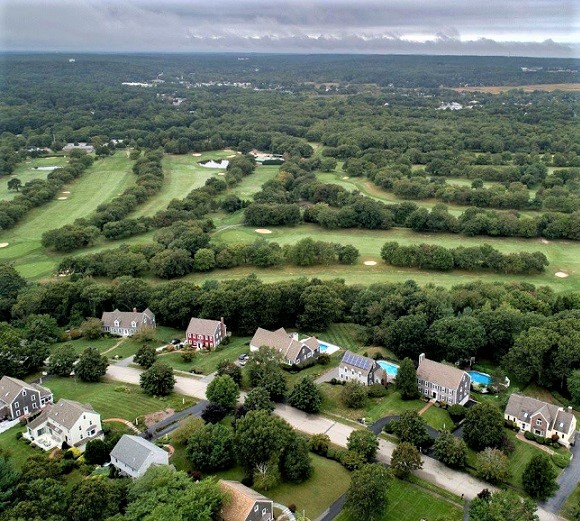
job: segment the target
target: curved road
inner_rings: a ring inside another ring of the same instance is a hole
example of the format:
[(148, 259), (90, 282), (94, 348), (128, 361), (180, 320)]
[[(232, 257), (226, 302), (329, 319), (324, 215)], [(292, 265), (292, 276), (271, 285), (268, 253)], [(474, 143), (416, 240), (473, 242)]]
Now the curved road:
[[(484, 488), (496, 491), (494, 487), (471, 476), (451, 469), (429, 457), (424, 457), (423, 469), (417, 471), (417, 475), (421, 478), (447, 490), (459, 496), (464, 495), (465, 499), (471, 500)], [(284, 419), (294, 428), (311, 435), (321, 433), (327, 434), (333, 443), (345, 447), (348, 437), (355, 429), (347, 425), (316, 415), (309, 415), (287, 405), (279, 404), (273, 413)], [(205, 393), (208, 383), (197, 378), (187, 377), (176, 375), (176, 384), (174, 389), (177, 393), (205, 400)], [(139, 376), (142, 371), (135, 368), (110, 365), (107, 370), (107, 377), (112, 380), (139, 385)], [(376, 459), (389, 465), (392, 453), (396, 445), (379, 438), (379, 448)], [(541, 521), (562, 521), (562, 518), (539, 506), (538, 515)]]

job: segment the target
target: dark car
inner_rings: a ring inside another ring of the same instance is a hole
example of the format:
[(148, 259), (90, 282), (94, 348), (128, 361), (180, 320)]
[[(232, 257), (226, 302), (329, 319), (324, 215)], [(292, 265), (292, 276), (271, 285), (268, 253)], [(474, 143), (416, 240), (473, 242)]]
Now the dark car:
[(248, 359), (249, 357), (250, 356), (246, 353), (242, 353), (244, 354), (239, 355), (238, 360), (240, 361), (244, 361)]
[(175, 339), (172, 339), (170, 343), (173, 345), (177, 345), (181, 344), (181, 340), (177, 338), (173, 338)]

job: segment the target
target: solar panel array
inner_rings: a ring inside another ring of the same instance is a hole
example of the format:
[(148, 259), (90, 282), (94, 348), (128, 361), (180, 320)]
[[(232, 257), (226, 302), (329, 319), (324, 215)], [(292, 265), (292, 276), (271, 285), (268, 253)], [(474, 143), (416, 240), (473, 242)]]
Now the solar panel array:
[(373, 361), (367, 358), (353, 353), (347, 350), (343, 357), (342, 362), (364, 370), (368, 370), (372, 367)]

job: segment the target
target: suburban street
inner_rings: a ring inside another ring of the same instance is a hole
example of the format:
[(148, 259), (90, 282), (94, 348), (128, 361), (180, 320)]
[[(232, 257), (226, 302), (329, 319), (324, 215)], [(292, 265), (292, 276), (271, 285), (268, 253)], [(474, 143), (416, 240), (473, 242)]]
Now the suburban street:
[[(494, 491), (494, 487), (465, 473), (458, 472), (449, 468), (432, 458), (424, 456), (423, 469), (416, 472), (417, 476), (449, 491), (459, 496), (464, 495), (465, 499), (471, 500), (484, 488)], [(289, 406), (279, 404), (273, 413), (286, 420), (294, 428), (308, 434), (326, 433), (334, 444), (346, 446), (347, 438), (355, 429), (349, 426), (318, 415), (310, 415)], [(174, 392), (204, 400), (207, 386), (207, 382), (197, 378), (175, 375), (176, 383)], [(142, 371), (137, 368), (109, 365), (106, 376), (110, 379), (132, 384), (139, 385), (139, 376)], [(396, 445), (380, 438), (377, 458), (380, 462), (389, 463), (393, 451)], [(559, 521), (564, 519), (538, 505), (538, 515), (541, 521)]]

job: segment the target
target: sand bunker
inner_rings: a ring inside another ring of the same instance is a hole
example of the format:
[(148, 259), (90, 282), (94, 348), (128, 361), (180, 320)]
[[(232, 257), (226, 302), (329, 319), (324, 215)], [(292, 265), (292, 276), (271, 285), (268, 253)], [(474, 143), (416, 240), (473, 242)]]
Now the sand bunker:
[(43, 167), (34, 167), (35, 170), (44, 171), (52, 171), (57, 169), (61, 167), (55, 166), (45, 166)]
[(255, 232), (261, 234), (271, 234), (272, 232), (272, 231), (268, 229), (264, 229), (260, 228), (259, 229), (255, 229)]
[(349, 178), (349, 176), (343, 176), (342, 179), (344, 180), (348, 180)]
[(68, 191), (64, 191), (61, 193), (65, 194), (69, 194), (72, 192)]
[(375, 261), (370, 260), (368, 261), (364, 261), (364, 263), (363, 264), (367, 266), (373, 266), (377, 265), (377, 262)]
[(200, 157), (203, 155), (200, 153), (192, 153), (192, 156), (196, 157)]
[(227, 158), (232, 158), (236, 157), (236, 154), (232, 154), (234, 155), (228, 155)]
[(59, 200), (65, 200), (69, 198), (65, 196), (61, 197), (56, 198)]
[(566, 278), (570, 275), (569, 274), (565, 272), (560, 271), (555, 273), (555, 276), (559, 278)]
[(549, 245), (547, 244), (551, 244), (550, 241), (549, 241), (545, 239), (541, 239), (541, 243), (544, 244)]
[(219, 160), (219, 162), (212, 160), (203, 161), (198, 163), (201, 166), (207, 168), (227, 168), (229, 161), (225, 159), (221, 159), (223, 160)]
[(2, 242), (1, 244), (0, 242), (0, 248), (4, 248), (8, 246), (10, 244), (6, 242)]
[(225, 176), (225, 172), (221, 172), (217, 173), (217, 175), (221, 176)]

